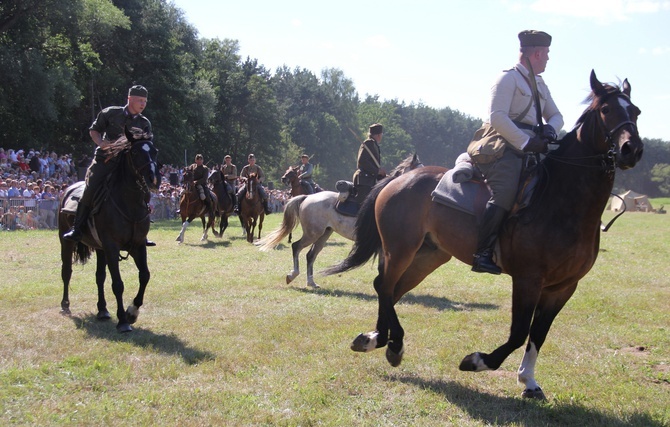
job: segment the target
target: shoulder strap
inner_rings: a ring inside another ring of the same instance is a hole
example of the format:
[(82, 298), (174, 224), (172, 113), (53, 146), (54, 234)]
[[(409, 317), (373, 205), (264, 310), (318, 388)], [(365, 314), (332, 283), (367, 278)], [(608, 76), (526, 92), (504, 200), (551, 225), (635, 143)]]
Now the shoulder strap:
[(535, 107), (536, 111), (536, 119), (541, 133), (542, 132), (543, 124), (541, 109), (541, 103), (540, 105), (539, 95), (537, 87), (537, 83), (535, 79), (535, 75), (531, 65), (530, 61), (526, 56), (526, 66), (528, 67), (529, 73), (531, 78), (527, 78), (530, 80), (531, 87), (535, 101), (536, 105)]
[(382, 167), (381, 166), (379, 162), (371, 150), (367, 145), (368, 144), (363, 143), (363, 146), (367, 151), (378, 169)]

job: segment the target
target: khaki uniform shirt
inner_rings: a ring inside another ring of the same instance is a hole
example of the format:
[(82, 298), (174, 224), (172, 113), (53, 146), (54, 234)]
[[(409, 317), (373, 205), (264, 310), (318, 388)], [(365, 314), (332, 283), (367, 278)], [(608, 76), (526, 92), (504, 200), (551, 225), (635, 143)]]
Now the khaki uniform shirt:
[(247, 178), (249, 177), (251, 173), (256, 173), (259, 182), (263, 182), (264, 175), (262, 170), (260, 166), (256, 165), (256, 164), (252, 166), (248, 164), (248, 165), (244, 166), (240, 174), (240, 177), (244, 177)]
[[(514, 68), (505, 71), (497, 80), (491, 90), (492, 91), (489, 109), (489, 123), (511, 144), (521, 151), (525, 145), (534, 134), (531, 130), (518, 128), (511, 120), (531, 125), (537, 125), (536, 110), (532, 89), (526, 80), (529, 76), (529, 71), (521, 64), (517, 64)], [(558, 134), (563, 125), (563, 117), (552, 98), (549, 90), (541, 76), (535, 76), (540, 100), (542, 115), (547, 124), (551, 125)], [(530, 102), (531, 106), (523, 117), (518, 116), (527, 108)]]
[(236, 165), (232, 164), (228, 165), (224, 163), (224, 165), (220, 169), (224, 176), (225, 180), (229, 182), (232, 186), (233, 185), (237, 178), (237, 169)]

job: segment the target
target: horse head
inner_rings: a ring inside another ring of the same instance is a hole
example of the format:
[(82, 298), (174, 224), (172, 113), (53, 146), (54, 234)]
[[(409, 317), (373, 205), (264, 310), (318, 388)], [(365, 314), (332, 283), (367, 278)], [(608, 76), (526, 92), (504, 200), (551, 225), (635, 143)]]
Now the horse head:
[(255, 173), (251, 173), (248, 178), (247, 178), (245, 183), (246, 189), (246, 193), (245, 197), (248, 199), (253, 199), (255, 195), (258, 183), (257, 174)]
[(210, 173), (208, 177), (208, 182), (209, 182), (214, 185), (219, 183), (223, 181), (221, 170), (214, 168)]
[(579, 139), (584, 140), (583, 132), (592, 133), (595, 143), (595, 151), (606, 156), (613, 164), (624, 170), (634, 167), (643, 154), (643, 143), (638, 133), (637, 122), (638, 117), (641, 112), (639, 108), (633, 104), (630, 98), (631, 86), (626, 78), (623, 82), (621, 88), (613, 85), (601, 83), (597, 78), (595, 73), (592, 69), (590, 80), (592, 92), (587, 101), (591, 101), (590, 105), (578, 121), (579, 131)]
[(152, 190), (157, 190), (161, 180), (159, 163), (157, 161), (157, 157), (158, 151), (155, 147), (152, 141), (153, 134), (149, 133), (134, 134), (127, 128), (125, 128), (125, 136), (130, 145), (129, 151), (130, 155), (130, 160), (136, 173), (143, 178), (147, 186)]
[(298, 177), (298, 173), (297, 172), (299, 168), (298, 166), (294, 167), (293, 166), (289, 166), (289, 167), (285, 173), (281, 178), (282, 183), (285, 185), (289, 185)]

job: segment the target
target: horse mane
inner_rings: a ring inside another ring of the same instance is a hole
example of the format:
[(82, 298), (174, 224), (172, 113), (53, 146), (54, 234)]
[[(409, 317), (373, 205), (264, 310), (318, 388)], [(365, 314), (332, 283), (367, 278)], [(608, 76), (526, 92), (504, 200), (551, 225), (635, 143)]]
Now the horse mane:
[(610, 95), (615, 94), (619, 95), (623, 93), (618, 85), (607, 83), (603, 83), (604, 92), (601, 94), (597, 94), (593, 91), (586, 97), (582, 104), (588, 104), (588, 106), (576, 122), (573, 130), (585, 123), (587, 119), (593, 111), (597, 111), (603, 104), (604, 102)]

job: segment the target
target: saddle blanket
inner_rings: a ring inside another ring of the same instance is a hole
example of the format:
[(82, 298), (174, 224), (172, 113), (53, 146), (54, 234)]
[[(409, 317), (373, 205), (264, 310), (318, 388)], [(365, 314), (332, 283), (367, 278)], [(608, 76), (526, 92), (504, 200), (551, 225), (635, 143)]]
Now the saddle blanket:
[(454, 179), (458, 180), (463, 178), (463, 171), (456, 168), (446, 172), (431, 195), (433, 201), (472, 215), (479, 215), (490, 197), (490, 193), (488, 187), (483, 182), (470, 180), (461, 182), (455, 182)]
[(62, 209), (61, 210), (66, 213), (71, 214), (76, 214), (78, 203), (82, 196), (84, 191), (85, 185), (77, 185), (80, 183), (77, 183), (70, 186), (69, 190), (66, 194)]

